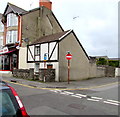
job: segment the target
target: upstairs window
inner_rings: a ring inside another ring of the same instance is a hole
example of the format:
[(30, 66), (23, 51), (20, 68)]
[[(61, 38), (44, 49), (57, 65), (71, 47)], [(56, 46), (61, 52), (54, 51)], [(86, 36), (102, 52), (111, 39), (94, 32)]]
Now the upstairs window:
[(35, 55), (38, 56), (40, 55), (40, 46), (35, 46)]
[(12, 26), (18, 26), (18, 18), (15, 14), (11, 13), (7, 15), (7, 27)]
[(18, 34), (17, 36), (18, 32), (16, 31), (8, 31), (7, 33), (6, 44), (13, 43), (17, 42)]

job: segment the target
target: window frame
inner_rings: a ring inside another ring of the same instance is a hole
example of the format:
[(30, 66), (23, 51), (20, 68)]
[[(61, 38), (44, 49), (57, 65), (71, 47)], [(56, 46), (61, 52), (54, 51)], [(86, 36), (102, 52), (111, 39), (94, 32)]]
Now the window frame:
[(6, 44), (13, 43), (17, 42), (18, 38), (18, 31), (16, 30), (10, 30), (12, 31), (7, 31), (6, 42)]
[(7, 27), (14, 26), (18, 26), (18, 16), (17, 15), (13, 13), (9, 13), (7, 16)]

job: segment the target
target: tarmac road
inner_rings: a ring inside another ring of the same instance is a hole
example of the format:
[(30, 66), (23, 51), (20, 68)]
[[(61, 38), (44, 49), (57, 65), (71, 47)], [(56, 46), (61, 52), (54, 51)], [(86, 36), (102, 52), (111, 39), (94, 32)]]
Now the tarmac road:
[(103, 78), (93, 79), (85, 81), (71, 82), (68, 86), (66, 82), (60, 83), (41, 83), (29, 81), (27, 81), (20, 79), (16, 79), (21, 81), (18, 82), (20, 83), (8, 82), (10, 81), (14, 79), (15, 78), (4, 78), (4, 80), (5, 80), (16, 89), (22, 100), (26, 108), (29, 115), (105, 115), (105, 117), (107, 117), (107, 115), (118, 115), (118, 108), (120, 104), (119, 100), (118, 99), (118, 89), (119, 85), (118, 82), (118, 78)]

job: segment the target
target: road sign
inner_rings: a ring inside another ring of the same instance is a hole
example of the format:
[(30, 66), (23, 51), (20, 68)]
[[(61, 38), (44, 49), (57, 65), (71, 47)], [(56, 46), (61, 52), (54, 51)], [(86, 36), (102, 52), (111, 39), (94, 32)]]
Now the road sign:
[(44, 61), (47, 61), (48, 57), (46, 52), (44, 55)]
[(71, 55), (69, 51), (66, 56), (66, 58), (68, 61), (68, 83), (69, 85), (70, 77), (70, 61), (72, 58), (72, 53)]
[(72, 56), (69, 52), (66, 56), (67, 61), (68, 60), (72, 59)]

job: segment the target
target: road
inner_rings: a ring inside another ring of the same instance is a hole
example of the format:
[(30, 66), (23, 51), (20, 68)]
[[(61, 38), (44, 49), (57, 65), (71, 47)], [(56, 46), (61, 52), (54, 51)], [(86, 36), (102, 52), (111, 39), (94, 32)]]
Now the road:
[(38, 89), (35, 87), (28, 87), (13, 83), (9, 83), (11, 86), (15, 88), (23, 102), (26, 108), (29, 115), (118, 115), (118, 108), (120, 104), (120, 102), (118, 102), (118, 89), (119, 85), (118, 84), (114, 84), (109, 86), (101, 87), (93, 89), (83, 90), (62, 90), (56, 89), (58, 90), (52, 89)]

